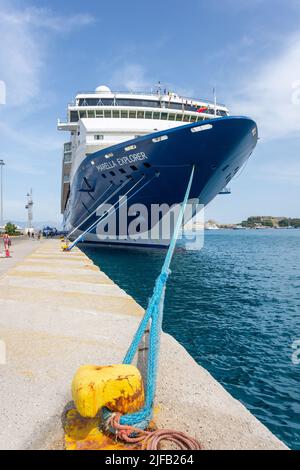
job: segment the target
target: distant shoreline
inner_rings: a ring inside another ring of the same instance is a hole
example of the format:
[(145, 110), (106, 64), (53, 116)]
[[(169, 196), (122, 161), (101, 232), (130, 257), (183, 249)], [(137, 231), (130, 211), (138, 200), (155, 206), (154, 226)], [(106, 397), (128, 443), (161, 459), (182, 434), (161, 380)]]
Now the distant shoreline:
[(277, 217), (269, 216), (252, 216), (247, 218), (248, 219), (236, 224), (221, 224), (216, 221), (212, 220), (207, 221), (204, 225), (204, 228), (209, 230), (220, 229), (231, 229), (236, 230), (253, 229), (257, 230), (258, 229), (296, 229), (300, 228), (300, 218)]

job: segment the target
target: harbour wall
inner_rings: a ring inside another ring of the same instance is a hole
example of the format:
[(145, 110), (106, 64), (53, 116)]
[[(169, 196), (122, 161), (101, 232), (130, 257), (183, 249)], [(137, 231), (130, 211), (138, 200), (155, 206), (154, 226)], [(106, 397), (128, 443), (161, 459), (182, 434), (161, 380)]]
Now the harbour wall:
[[(0, 391), (0, 449), (61, 449), (65, 446), (62, 419), (66, 405), (71, 401), (70, 385), (73, 376), (79, 365), (94, 364), (102, 365), (120, 363), (143, 314), (143, 309), (83, 253), (77, 248), (68, 253), (61, 252), (59, 240), (47, 240), (36, 243), (35, 248), (19, 254), (19, 262), (0, 272), (0, 338), (6, 349), (6, 360), (0, 367), (1, 386)], [(197, 438), (205, 449), (286, 449), (287, 447), (221, 386), (205, 369), (201, 367), (173, 337), (163, 333), (160, 354), (159, 374), (155, 405), (155, 420), (158, 427), (177, 429)], [(137, 363), (143, 370), (147, 351), (141, 347)]]

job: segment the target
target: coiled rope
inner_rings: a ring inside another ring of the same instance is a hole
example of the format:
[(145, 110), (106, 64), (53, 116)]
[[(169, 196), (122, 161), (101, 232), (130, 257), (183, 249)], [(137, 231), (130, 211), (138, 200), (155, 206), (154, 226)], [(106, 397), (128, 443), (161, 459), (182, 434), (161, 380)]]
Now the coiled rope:
[(144, 431), (148, 427), (153, 415), (153, 405), (156, 387), (160, 340), (166, 284), (170, 271), (169, 267), (173, 256), (192, 184), (194, 174), (195, 166), (193, 165), (183, 202), (181, 206), (174, 230), (161, 272), (156, 281), (153, 293), (143, 318), (141, 321), (123, 361), (124, 364), (130, 364), (133, 360), (150, 319), (149, 346), (147, 372), (146, 397), (144, 407), (137, 412), (123, 415), (113, 413), (106, 408), (102, 408), (102, 418), (106, 424), (106, 428), (123, 440), (127, 442), (141, 442), (144, 449), (156, 449), (162, 439), (172, 441), (177, 444), (180, 448), (191, 449), (201, 449), (200, 444), (194, 439), (187, 436), (183, 433), (168, 430)]
[(116, 437), (127, 443), (132, 444), (141, 443), (141, 450), (156, 450), (159, 448), (159, 444), (163, 441), (173, 442), (181, 450), (201, 450), (201, 446), (197, 440), (188, 436), (183, 432), (166, 429), (160, 429), (153, 431), (148, 431), (139, 429), (132, 426), (124, 425), (120, 424), (121, 413), (113, 413), (109, 419), (108, 423), (109, 427), (115, 430)]

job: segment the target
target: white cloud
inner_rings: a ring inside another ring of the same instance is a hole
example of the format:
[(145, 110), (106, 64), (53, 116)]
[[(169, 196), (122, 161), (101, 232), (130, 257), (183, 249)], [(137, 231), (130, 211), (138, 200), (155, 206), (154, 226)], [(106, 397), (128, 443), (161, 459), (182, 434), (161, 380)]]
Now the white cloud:
[(45, 37), (41, 35), (41, 31), (45, 32), (60, 33), (68, 33), (74, 29), (91, 23), (93, 19), (90, 15), (86, 14), (69, 15), (65, 17), (59, 16), (54, 13), (49, 9), (41, 8), (27, 8), (23, 9), (17, 8), (4, 0), (0, 0), (0, 36), (1, 40), (0, 57), (0, 79), (5, 82), (7, 91), (7, 105), (23, 105), (27, 103), (39, 94), (40, 88), (40, 82), (42, 69), (45, 65), (45, 52), (46, 46)]
[[(295, 90), (295, 84), (300, 78), (300, 35), (293, 36), (286, 41), (280, 53), (270, 59), (270, 60), (251, 70), (242, 86), (237, 92), (233, 99), (230, 112), (246, 114), (256, 119), (259, 127), (261, 137), (267, 139), (282, 138), (299, 134), (300, 128), (300, 104), (293, 99), (297, 94), (297, 90)], [(259, 60), (259, 51), (257, 51), (257, 56)]]
[(38, 93), (39, 87), (39, 75), (42, 64), (42, 61), (40, 49), (28, 30), (27, 26), (22, 23), (18, 23), (14, 24), (6, 19), (5, 14), (1, 12), (0, 17), (0, 34), (1, 38), (0, 61), (1, 79), (6, 83), (7, 97), (7, 104), (24, 104)]
[(112, 87), (122, 88), (129, 90), (144, 90), (151, 87), (151, 83), (149, 81), (145, 76), (145, 69), (141, 65), (135, 64), (128, 64), (122, 67), (118, 67), (112, 76), (110, 82)]
[(82, 14), (71, 15), (64, 17), (56, 15), (48, 8), (44, 8), (28, 7), (23, 10), (5, 11), (0, 14), (0, 19), (13, 26), (28, 25), (38, 28), (46, 28), (58, 32), (68, 32), (78, 27), (87, 25), (93, 22), (94, 18), (89, 14), (84, 13)]
[[(115, 66), (116, 70), (112, 76), (109, 84), (113, 89), (118, 90), (147, 91), (155, 91), (158, 80), (140, 64), (132, 63), (134, 64), (127, 64), (123, 66)], [(182, 87), (170, 82), (166, 83), (161, 81), (161, 88), (174, 91), (182, 96), (191, 97), (195, 94), (193, 88)]]

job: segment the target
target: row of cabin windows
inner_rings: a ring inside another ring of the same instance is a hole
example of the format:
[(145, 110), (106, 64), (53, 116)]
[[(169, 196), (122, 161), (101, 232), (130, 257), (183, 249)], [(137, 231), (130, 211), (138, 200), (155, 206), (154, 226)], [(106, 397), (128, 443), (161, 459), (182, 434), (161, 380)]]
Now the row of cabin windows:
[(70, 116), (70, 122), (76, 122), (80, 119), (85, 118), (110, 118), (151, 119), (165, 120), (174, 121), (195, 122), (210, 118), (201, 115), (181, 113), (179, 114), (164, 112), (149, 111), (125, 110), (86, 110), (84, 111), (71, 111)]
[(68, 142), (64, 144), (64, 152), (68, 152), (71, 151), (71, 142)]
[[(181, 103), (177, 103), (168, 101), (148, 100), (129, 99), (115, 98), (80, 98), (78, 104), (80, 106), (123, 106), (146, 107), (156, 107), (160, 108), (163, 107), (171, 109), (176, 109), (190, 111), (196, 111), (202, 106), (195, 103), (191, 103), (186, 100)], [(225, 116), (228, 114), (223, 110), (217, 109), (217, 116)], [(209, 109), (203, 110), (203, 113), (210, 114), (214, 114), (214, 108), (212, 107)]]

